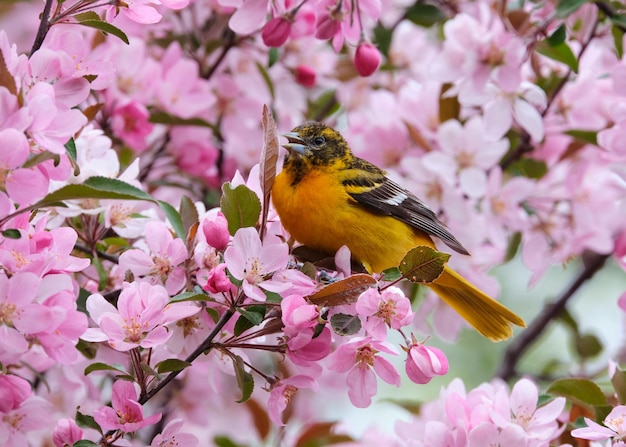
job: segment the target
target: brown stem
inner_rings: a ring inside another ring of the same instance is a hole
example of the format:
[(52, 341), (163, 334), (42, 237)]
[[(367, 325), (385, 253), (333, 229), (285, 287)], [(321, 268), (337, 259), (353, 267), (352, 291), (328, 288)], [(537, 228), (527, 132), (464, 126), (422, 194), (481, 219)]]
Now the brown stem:
[(588, 256), (584, 256), (583, 260), (585, 264), (584, 268), (571, 284), (556, 301), (546, 304), (543, 310), (533, 322), (510, 344), (505, 352), (504, 357), (498, 375), (501, 379), (508, 380), (517, 375), (516, 367), (519, 360), (538, 337), (544, 332), (548, 325), (561, 315), (570, 299), (586, 281), (593, 277), (595, 273), (601, 269), (609, 255), (592, 253)]
[(41, 46), (45, 38), (50, 27), (50, 23), (49, 18), (53, 0), (46, 0), (42, 14), (38, 30), (32, 47), (30, 53), (31, 57)]

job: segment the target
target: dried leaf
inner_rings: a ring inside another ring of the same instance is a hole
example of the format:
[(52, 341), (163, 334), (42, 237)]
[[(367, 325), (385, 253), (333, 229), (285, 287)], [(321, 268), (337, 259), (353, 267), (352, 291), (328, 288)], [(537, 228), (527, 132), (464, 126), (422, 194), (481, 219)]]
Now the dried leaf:
[(308, 299), (312, 304), (328, 306), (336, 306), (353, 303), (357, 300), (359, 295), (376, 284), (376, 280), (371, 275), (365, 274), (356, 274), (349, 277), (329, 285), (314, 294), (309, 296)]
[(262, 189), (263, 197), (260, 233), (261, 238), (264, 237), (269, 207), (271, 190), (276, 176), (276, 169), (279, 153), (279, 147), (277, 127), (275, 122), (267, 106), (264, 104), (263, 109), (262, 123), (264, 132), (264, 142), (260, 164), (260, 182)]

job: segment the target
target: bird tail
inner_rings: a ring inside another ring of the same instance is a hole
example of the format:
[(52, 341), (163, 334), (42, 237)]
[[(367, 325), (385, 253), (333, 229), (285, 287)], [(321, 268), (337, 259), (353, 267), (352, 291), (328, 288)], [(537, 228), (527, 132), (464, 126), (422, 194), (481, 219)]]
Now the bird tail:
[(487, 295), (474, 286), (457, 273), (447, 266), (441, 276), (434, 282), (427, 285), (481, 334), (492, 341), (500, 341), (512, 337), (512, 324), (525, 328), (525, 322), (517, 315), (504, 306)]

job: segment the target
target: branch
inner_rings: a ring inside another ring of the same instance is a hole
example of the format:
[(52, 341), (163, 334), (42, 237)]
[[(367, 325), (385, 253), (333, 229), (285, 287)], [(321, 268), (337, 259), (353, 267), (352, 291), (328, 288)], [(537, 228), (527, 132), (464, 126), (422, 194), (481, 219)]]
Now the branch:
[[(603, 1), (595, 1), (594, 3), (598, 9), (602, 12), (608, 17), (612, 19), (620, 15), (613, 9), (611, 5)], [(613, 25), (615, 26), (623, 32), (626, 33), (626, 26), (621, 25), (613, 21)]]
[[(214, 339), (234, 314), (235, 312), (233, 308), (226, 310), (206, 339), (184, 360), (189, 363), (190, 363), (206, 351), (212, 347)], [(147, 393), (139, 397), (138, 402), (143, 405), (154, 396), (177, 376), (183, 370), (172, 372), (161, 381), (152, 389)]]
[(30, 53), (31, 57), (41, 46), (45, 38), (50, 27), (50, 23), (49, 18), (52, 6), (53, 0), (46, 0), (46, 1), (37, 33), (32, 47)]
[(498, 375), (501, 379), (507, 380), (517, 375), (516, 368), (517, 363), (524, 354), (533, 343), (545, 330), (552, 321), (559, 317), (564, 310), (568, 301), (586, 281), (593, 277), (595, 273), (601, 269), (609, 255), (592, 253), (588, 256), (584, 256), (583, 259), (585, 266), (578, 276), (556, 301), (546, 304), (543, 310), (533, 322), (510, 344), (505, 352), (503, 361), (500, 368)]

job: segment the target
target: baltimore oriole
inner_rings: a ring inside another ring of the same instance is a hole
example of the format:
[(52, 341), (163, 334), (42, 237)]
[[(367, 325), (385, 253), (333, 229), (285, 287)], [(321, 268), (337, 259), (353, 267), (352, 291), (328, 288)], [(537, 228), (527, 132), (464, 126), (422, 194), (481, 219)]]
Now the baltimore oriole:
[[(430, 236), (435, 236), (458, 253), (469, 254), (466, 250), (430, 210), (414, 195), (386, 177), (385, 172), (369, 162), (354, 156), (345, 140), (339, 132), (321, 123), (306, 123), (283, 135), (289, 140), (283, 146), (288, 150), (281, 173), (276, 178), (272, 190), (272, 200), (284, 227), (297, 241), (311, 248), (333, 254), (343, 245), (347, 245), (355, 259), (361, 262), (370, 273), (379, 272), (399, 264), (408, 251), (419, 245), (436, 248)], [(444, 271), (434, 282), (426, 284), (486, 338), (497, 341), (509, 338), (512, 334), (511, 324), (525, 326), (524, 321), (514, 313), (478, 289), (446, 265)]]

